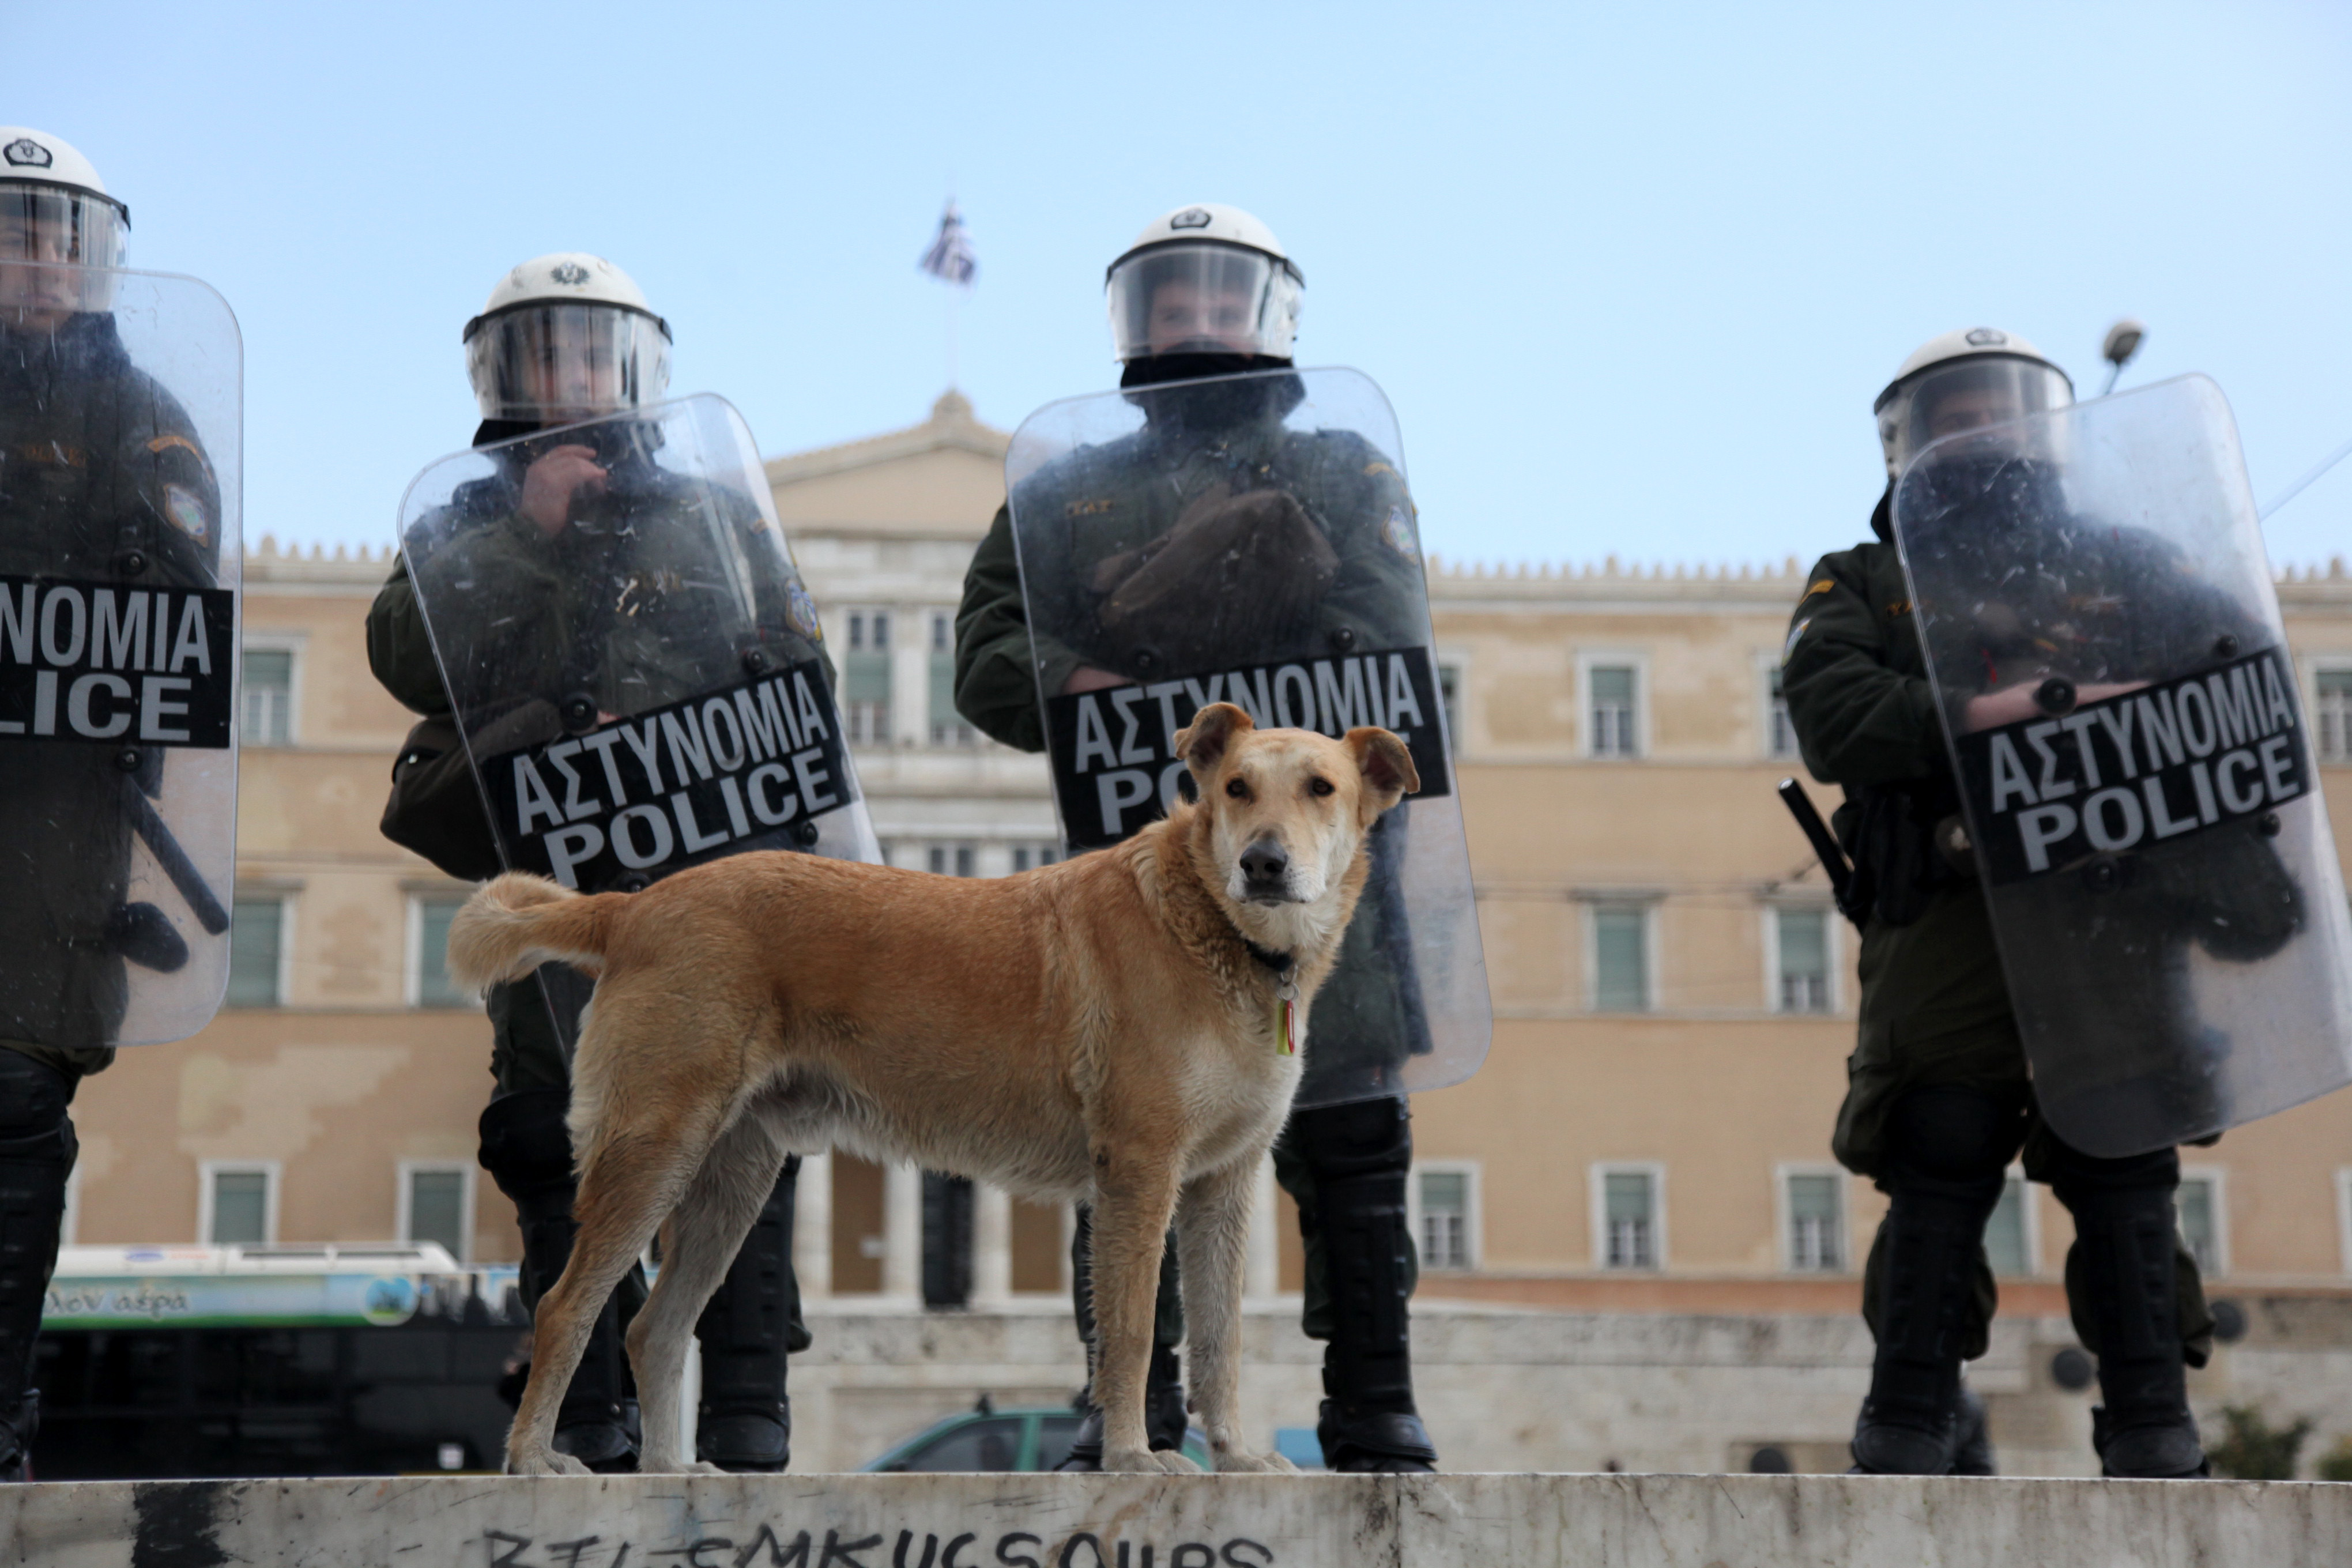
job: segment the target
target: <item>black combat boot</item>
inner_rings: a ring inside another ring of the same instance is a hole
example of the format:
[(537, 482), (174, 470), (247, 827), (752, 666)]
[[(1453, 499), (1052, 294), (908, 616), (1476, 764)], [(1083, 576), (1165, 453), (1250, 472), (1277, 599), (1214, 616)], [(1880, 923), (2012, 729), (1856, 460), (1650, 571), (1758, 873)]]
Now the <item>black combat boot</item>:
[(1988, 1477), (1998, 1474), (1994, 1452), (1990, 1440), (1985, 1408), (1980, 1398), (1964, 1385), (1958, 1390), (1954, 1458), (1949, 1473), (1958, 1476)]
[(2103, 1405), (2094, 1410), (2094, 1442), (2106, 1477), (2177, 1479), (2209, 1475), (2210, 1469), (2187, 1398), (2175, 1256), (2177, 1153), (2168, 1150), (2130, 1161), (2078, 1162), (2088, 1172), (2071, 1172), (2056, 1191), (2074, 1215), (2077, 1234), (2074, 1259), (2095, 1343)]
[(1292, 1162), (1286, 1181), (1311, 1184), (1311, 1203), (1301, 1204), (1302, 1235), (1312, 1258), (1320, 1254), (1329, 1319), (1318, 1436), (1326, 1466), (1333, 1471), (1419, 1473), (1434, 1469), (1436, 1452), (1416, 1411), (1412, 1384), (1409, 1306), (1414, 1264), (1406, 1209), (1406, 1186), (1412, 1158), (1410, 1108), (1401, 1097), (1302, 1110), (1293, 1115), (1277, 1152), (1277, 1172)]
[(78, 1149), (68, 1109), (72, 1090), (68, 1080), (39, 1062), (14, 1052), (0, 1051), (0, 1482), (28, 1479), (31, 1447), (38, 1426), (38, 1393), (31, 1384), (35, 1344), (59, 1242), (68, 1181)]
[(788, 1352), (807, 1348), (809, 1341), (800, 1318), (796, 1280), (793, 1268), (794, 1202), (800, 1159), (788, 1157), (774, 1188), (695, 1328), (701, 1349), (701, 1391), (698, 1414), (697, 1457), (733, 1473), (773, 1473), (784, 1471), (790, 1461), (791, 1415), (786, 1386)]
[[(1180, 1355), (1175, 1349), (1154, 1344), (1148, 1371), (1145, 1411), (1149, 1448), (1155, 1452), (1181, 1450), (1189, 1424), (1187, 1399), (1181, 1382)], [(1055, 1467), (1057, 1471), (1092, 1473), (1100, 1470), (1106, 1426), (1101, 1409), (1091, 1402), (1091, 1386), (1080, 1399), (1085, 1415), (1066, 1458)]]
[[(568, 1089), (524, 1090), (493, 1100), (479, 1120), (480, 1163), (515, 1205), (524, 1249), (520, 1279), (524, 1304), (535, 1313), (540, 1298), (560, 1278), (571, 1254), (577, 1228), (572, 1217), (574, 1182), (565, 1117), (569, 1103)], [(638, 1452), (635, 1403), (629, 1387), (617, 1291), (601, 1310), (574, 1376), (559, 1407), (552, 1446), (599, 1473), (633, 1473)]]

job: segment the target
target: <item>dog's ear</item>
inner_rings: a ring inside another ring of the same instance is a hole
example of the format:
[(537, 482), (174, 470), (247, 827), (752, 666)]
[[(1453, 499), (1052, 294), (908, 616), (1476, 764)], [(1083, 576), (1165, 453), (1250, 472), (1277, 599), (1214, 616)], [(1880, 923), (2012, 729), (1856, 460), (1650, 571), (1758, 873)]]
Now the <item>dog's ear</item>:
[(1232, 703), (1218, 702), (1199, 709), (1191, 725), (1174, 737), (1175, 752), (1187, 763), (1196, 778), (1204, 782), (1230, 748), (1234, 737), (1255, 727), (1248, 712)]
[(1418, 791), (1422, 784), (1407, 746), (1389, 730), (1374, 727), (1349, 729), (1343, 741), (1355, 760), (1365, 786), (1368, 821), (1392, 807), (1405, 795)]

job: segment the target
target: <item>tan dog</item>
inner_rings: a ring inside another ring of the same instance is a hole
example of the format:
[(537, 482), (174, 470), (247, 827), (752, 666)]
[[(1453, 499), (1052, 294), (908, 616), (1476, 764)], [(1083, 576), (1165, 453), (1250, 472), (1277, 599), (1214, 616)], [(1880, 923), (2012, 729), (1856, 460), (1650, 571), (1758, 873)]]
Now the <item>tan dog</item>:
[(774, 1183), (786, 1151), (845, 1150), (980, 1178), (1032, 1201), (1092, 1205), (1097, 1401), (1104, 1408), (1106, 1471), (1190, 1470), (1181, 1455), (1148, 1450), (1143, 1394), (1163, 1236), (1175, 1218), (1196, 1409), (1218, 1469), (1289, 1469), (1286, 1460), (1244, 1447), (1235, 1424), (1242, 1279), (1255, 1173), (1286, 1119), (1302, 1062), (1282, 1049), (1284, 979), (1297, 985), (1297, 1033), (1333, 962), (1366, 876), (1365, 832), (1420, 781), (1405, 746), (1388, 731), (1359, 727), (1339, 742), (1298, 730), (1257, 731), (1239, 707), (1213, 704), (1176, 738), (1201, 798), (1115, 847), (1003, 879), (962, 879), (782, 852), (748, 853), (679, 873), (637, 893), (581, 896), (524, 873), (501, 876), (477, 893), (451, 925), (449, 966), (464, 984), (513, 980), (554, 959), (600, 976), (575, 1059), (570, 1129), (581, 1172), (571, 1264), (539, 1304), (530, 1380), (508, 1442), (510, 1474), (585, 1473), (551, 1446), (554, 1418), (596, 1317), (619, 1279), (665, 1222), (663, 1268), (626, 1341), (643, 1405), (643, 1472), (711, 1470), (677, 1450), (684, 1359), (693, 1328)]

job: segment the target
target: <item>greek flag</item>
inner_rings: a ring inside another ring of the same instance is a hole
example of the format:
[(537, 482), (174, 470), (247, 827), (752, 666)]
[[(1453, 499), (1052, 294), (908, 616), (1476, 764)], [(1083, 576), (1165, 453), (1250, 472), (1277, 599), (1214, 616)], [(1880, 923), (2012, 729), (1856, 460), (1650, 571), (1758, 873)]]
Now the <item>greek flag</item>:
[(947, 204), (936, 237), (918, 264), (923, 272), (954, 285), (969, 287), (976, 276), (977, 263), (956, 205), (951, 198)]

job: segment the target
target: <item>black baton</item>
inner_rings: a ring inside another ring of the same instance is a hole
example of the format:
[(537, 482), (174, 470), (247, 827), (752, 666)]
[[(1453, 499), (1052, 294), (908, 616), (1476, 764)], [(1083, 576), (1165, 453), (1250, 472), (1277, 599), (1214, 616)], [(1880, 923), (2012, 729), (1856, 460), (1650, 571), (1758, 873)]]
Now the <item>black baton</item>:
[(138, 784), (126, 777), (122, 782), (136, 834), (146, 842), (158, 863), (193, 910), (204, 930), (216, 936), (230, 929), (230, 915)]
[(1792, 777), (1782, 780), (1778, 787), (1779, 795), (1810, 842), (1828, 877), (1834, 896), (1842, 910), (1846, 905), (1853, 872), (1843, 850), (1799, 782)]

